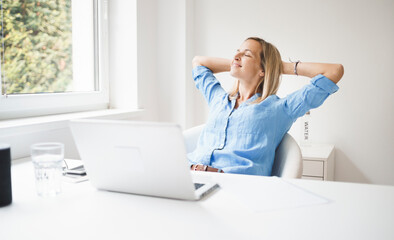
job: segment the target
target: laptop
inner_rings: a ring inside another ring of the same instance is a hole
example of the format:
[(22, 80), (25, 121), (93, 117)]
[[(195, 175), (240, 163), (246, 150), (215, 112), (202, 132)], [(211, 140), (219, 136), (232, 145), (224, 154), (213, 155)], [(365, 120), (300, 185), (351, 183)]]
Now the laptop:
[(145, 122), (116, 120), (81, 119), (70, 121), (70, 127), (78, 150), (91, 183), (96, 189), (144, 195), (187, 200), (198, 200), (217, 188), (218, 184), (210, 182), (193, 183), (188, 161), (186, 157), (186, 151), (184, 139), (181, 129), (178, 125), (171, 123)]

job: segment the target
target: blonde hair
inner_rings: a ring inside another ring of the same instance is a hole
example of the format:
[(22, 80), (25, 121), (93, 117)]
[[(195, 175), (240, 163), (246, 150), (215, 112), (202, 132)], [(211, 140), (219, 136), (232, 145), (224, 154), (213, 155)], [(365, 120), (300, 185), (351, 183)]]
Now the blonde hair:
[[(282, 63), (281, 56), (278, 50), (273, 44), (269, 43), (262, 39), (257, 37), (248, 37), (245, 41), (249, 40), (253, 40), (259, 42), (262, 47), (261, 53), (260, 51), (261, 66), (264, 72), (265, 72), (264, 77), (261, 78), (255, 90), (255, 94), (260, 92), (261, 96), (251, 103), (256, 104), (261, 102), (269, 96), (277, 93), (280, 83), (281, 75), (283, 71), (283, 67)], [(233, 90), (230, 93), (230, 98), (232, 99), (237, 97), (239, 89), (239, 80), (236, 80)]]

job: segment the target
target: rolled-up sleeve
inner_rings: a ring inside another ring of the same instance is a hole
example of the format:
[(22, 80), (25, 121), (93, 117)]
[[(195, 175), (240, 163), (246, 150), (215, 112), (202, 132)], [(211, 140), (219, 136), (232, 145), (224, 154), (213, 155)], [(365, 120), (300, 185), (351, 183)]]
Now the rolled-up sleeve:
[(339, 88), (335, 83), (323, 75), (320, 74), (312, 78), (310, 83), (299, 90), (292, 93), (285, 98), (283, 106), (285, 111), (294, 121), (298, 118), (302, 116), (311, 109), (319, 107), (328, 97), (330, 95), (336, 92)]
[(193, 69), (193, 78), (195, 82), (197, 89), (200, 90), (207, 102), (209, 106), (211, 106), (216, 98), (220, 98), (227, 93), (225, 91), (222, 87), (220, 83), (213, 74), (213, 73), (209, 68), (202, 66), (198, 66)]

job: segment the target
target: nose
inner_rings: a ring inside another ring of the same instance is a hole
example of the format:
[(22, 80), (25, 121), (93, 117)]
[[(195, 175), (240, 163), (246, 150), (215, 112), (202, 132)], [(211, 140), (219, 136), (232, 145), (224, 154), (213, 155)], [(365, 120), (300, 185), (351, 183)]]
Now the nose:
[(234, 57), (234, 61), (235, 60), (239, 61), (240, 60), (241, 52), (237, 52)]

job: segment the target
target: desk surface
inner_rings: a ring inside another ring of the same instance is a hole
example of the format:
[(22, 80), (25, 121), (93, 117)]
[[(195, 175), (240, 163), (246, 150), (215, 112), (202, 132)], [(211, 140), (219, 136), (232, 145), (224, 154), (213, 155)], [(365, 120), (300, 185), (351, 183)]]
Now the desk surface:
[[(295, 208), (258, 212), (254, 211), (235, 199), (233, 194), (227, 188), (218, 190), (203, 200), (197, 202), (167, 199), (101, 191), (94, 189), (89, 182), (77, 183), (63, 183), (63, 193), (55, 198), (44, 199), (36, 196), (32, 162), (12, 163), (13, 203), (9, 206), (0, 208), (0, 239), (101, 239), (105, 238), (116, 239), (394, 239), (394, 186), (387, 186), (317, 181), (296, 179), (286, 180), (292, 184), (331, 200), (329, 203)], [(262, 181), (269, 183), (274, 178), (229, 174), (207, 173), (198, 173), (198, 177), (211, 178), (227, 186), (233, 183), (249, 185)], [(256, 194), (264, 194), (264, 189), (260, 189)]]

